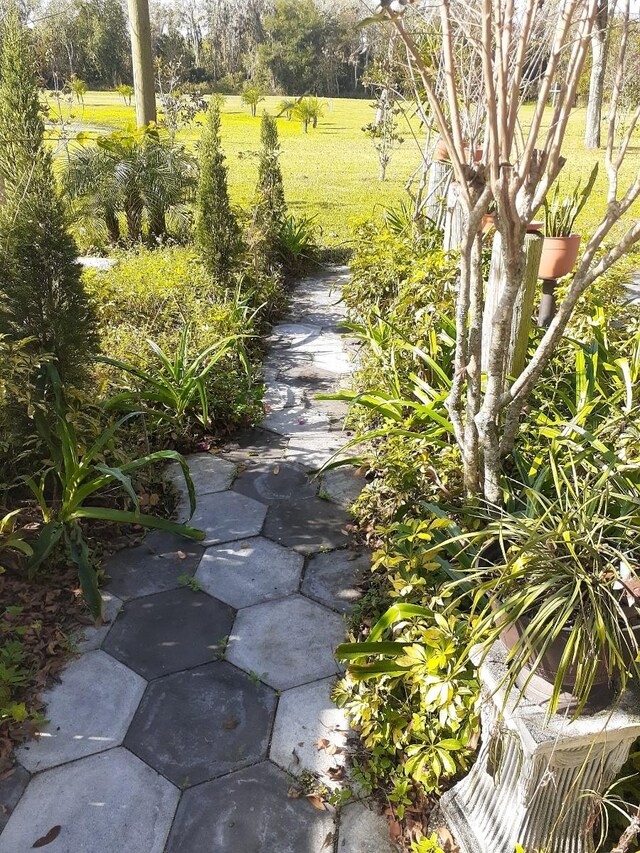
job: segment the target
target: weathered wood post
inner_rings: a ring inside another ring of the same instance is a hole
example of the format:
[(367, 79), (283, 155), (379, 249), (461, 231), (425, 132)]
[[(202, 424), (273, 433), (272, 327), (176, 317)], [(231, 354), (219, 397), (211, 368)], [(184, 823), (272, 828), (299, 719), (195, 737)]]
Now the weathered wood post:
[(137, 126), (143, 127), (157, 120), (155, 94), (155, 86), (149, 10), (148, 0), (128, 0), (128, 5), (130, 25)]
[[(526, 260), (522, 286), (514, 306), (511, 336), (505, 367), (505, 376), (518, 377), (525, 364), (538, 276), (538, 271), (544, 238), (538, 231), (525, 234), (524, 246)], [(486, 372), (492, 332), (494, 313), (502, 295), (505, 283), (501, 234), (496, 231), (493, 241), (491, 263), (485, 297), (485, 308), (483, 316), (482, 355), (482, 369)]]
[(452, 168), (450, 164), (444, 161), (434, 159), (429, 165), (429, 178), (427, 196), (424, 208), (426, 214), (439, 228), (444, 226), (446, 212), (446, 201), (452, 180)]
[(449, 186), (446, 199), (446, 206), (444, 236), (444, 247), (446, 251), (459, 249), (462, 242), (462, 238), (466, 214), (466, 211), (460, 197), (460, 188), (458, 184), (452, 180)]

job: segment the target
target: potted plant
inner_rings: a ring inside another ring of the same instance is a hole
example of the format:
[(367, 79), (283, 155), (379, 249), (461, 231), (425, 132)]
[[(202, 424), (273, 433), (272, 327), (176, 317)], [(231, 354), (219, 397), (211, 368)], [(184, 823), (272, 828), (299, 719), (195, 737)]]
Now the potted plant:
[(598, 164), (596, 164), (582, 192), (580, 181), (569, 195), (561, 195), (561, 184), (557, 184), (551, 197), (544, 200), (544, 216), (545, 236), (538, 274), (542, 280), (555, 280), (569, 274), (574, 266), (578, 255), (581, 237), (573, 231), (576, 219), (589, 198), (598, 173)]
[[(439, 137), (434, 150), (433, 157), (433, 161), (450, 162), (450, 156), (449, 151), (443, 139)], [(474, 162), (481, 162), (483, 155), (483, 148), (474, 148)], [(464, 149), (465, 159), (469, 159), (470, 151), (469, 146), (465, 145)]]
[(552, 498), (532, 491), (525, 512), (502, 514), (470, 539), (474, 554), (470, 567), (452, 588), (465, 584), (465, 596), (472, 594), (474, 618), (472, 643), (488, 649), (499, 639), (508, 648), (508, 688), (518, 687), (526, 697), (538, 703), (546, 703), (549, 714), (570, 708), (576, 716), (584, 710), (597, 710), (610, 704), (632, 678), (640, 677), (640, 581), (637, 574), (640, 533), (640, 499), (624, 497), (608, 475), (584, 476), (571, 464), (563, 469), (551, 460), (556, 488)]

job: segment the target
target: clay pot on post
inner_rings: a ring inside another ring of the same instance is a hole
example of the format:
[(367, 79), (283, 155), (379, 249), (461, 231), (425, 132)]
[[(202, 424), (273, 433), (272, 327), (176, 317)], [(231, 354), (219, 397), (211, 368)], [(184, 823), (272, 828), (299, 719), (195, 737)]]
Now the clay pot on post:
[[(449, 151), (444, 141), (441, 137), (437, 143), (434, 150), (433, 159), (439, 161), (450, 162), (450, 156)], [(481, 162), (483, 155), (483, 148), (476, 148), (474, 151), (474, 162)], [(464, 149), (465, 160), (468, 160), (470, 148), (466, 145)]]
[(556, 313), (555, 294), (558, 279), (570, 273), (575, 265), (579, 252), (581, 237), (578, 233), (562, 237), (545, 237), (544, 240), (538, 275), (543, 282), (542, 295), (539, 308), (538, 323), (540, 327), (548, 326)]

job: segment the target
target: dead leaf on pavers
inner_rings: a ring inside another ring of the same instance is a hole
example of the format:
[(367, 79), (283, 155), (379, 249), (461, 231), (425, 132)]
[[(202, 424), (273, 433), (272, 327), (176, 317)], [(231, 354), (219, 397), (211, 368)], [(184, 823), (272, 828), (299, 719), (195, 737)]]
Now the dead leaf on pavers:
[(181, 560), (183, 560), (187, 558), (187, 554), (183, 551), (181, 550), (176, 551), (176, 556)]
[(328, 749), (326, 748), (330, 746), (330, 742), (327, 738), (322, 738), (317, 741), (316, 742), (316, 748), (319, 750)]
[(389, 830), (392, 841), (396, 841), (401, 838), (402, 832), (401, 824), (395, 819), (391, 819), (389, 822)]
[(316, 794), (307, 794), (306, 798), (312, 806), (316, 809), (320, 811), (326, 811), (326, 805), (320, 796)]
[(323, 849), (332, 847), (334, 838), (334, 834), (333, 832), (329, 832), (326, 837), (322, 845), (321, 850)]
[(280, 472), (280, 466), (277, 464), (275, 464), (272, 470), (272, 472), (274, 475), (278, 475)]
[(329, 768), (327, 772), (332, 781), (341, 781), (344, 777), (345, 772), (344, 767), (336, 766)]
[(287, 794), (288, 798), (296, 799), (300, 798), (302, 794), (300, 790), (294, 786), (291, 786), (288, 790)]
[(45, 835), (35, 841), (31, 848), (40, 848), (45, 846), (53, 842), (57, 838), (60, 833), (61, 829), (61, 825), (56, 825), (51, 828)]
[(237, 718), (233, 717), (229, 717), (223, 720), (222, 725), (223, 729), (230, 731), (236, 729), (240, 722)]
[(296, 766), (301, 763), (300, 762), (300, 758), (295, 748), (292, 749), (293, 764)]

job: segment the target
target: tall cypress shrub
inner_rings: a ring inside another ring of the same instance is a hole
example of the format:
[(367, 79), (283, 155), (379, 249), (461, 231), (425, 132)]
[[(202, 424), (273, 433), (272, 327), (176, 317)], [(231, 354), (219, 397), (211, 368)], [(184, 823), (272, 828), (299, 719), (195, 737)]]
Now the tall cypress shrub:
[(28, 32), (21, 22), (16, 6), (11, 6), (5, 17), (0, 65), (0, 177), (2, 197), (0, 208), (0, 333), (12, 340), (32, 338), (39, 353), (50, 353), (56, 360), (61, 377), (68, 383), (80, 383), (84, 377), (90, 355), (97, 347), (95, 319), (83, 287), (76, 245), (68, 231), (64, 208), (55, 183), (51, 155), (44, 145), (44, 125), (41, 114), (33, 51)]
[(195, 231), (196, 244), (204, 264), (211, 275), (218, 280), (224, 281), (229, 279), (241, 248), (241, 231), (230, 204), (227, 183), (227, 168), (224, 164), (225, 158), (221, 148), (220, 131), (220, 107), (212, 98), (200, 144), (200, 172), (197, 195), (197, 209)]
[(250, 243), (258, 266), (270, 272), (278, 266), (279, 237), (286, 218), (286, 206), (280, 160), (280, 147), (276, 119), (264, 112), (261, 123), (261, 145), (258, 176), (252, 220)]

